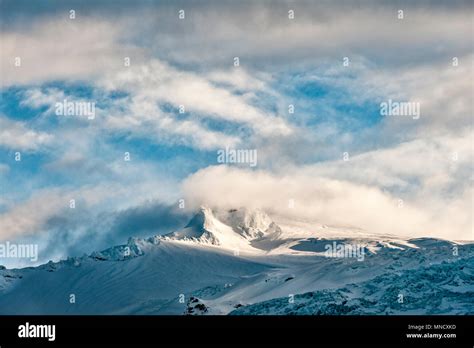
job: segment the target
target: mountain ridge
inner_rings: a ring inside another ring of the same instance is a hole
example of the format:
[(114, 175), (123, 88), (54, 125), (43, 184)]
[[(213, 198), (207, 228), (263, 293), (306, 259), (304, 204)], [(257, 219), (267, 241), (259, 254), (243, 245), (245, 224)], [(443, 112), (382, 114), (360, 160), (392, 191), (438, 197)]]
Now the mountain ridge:
[[(411, 279), (429, 279), (437, 274), (436, 267), (445, 273), (454, 275), (444, 287), (441, 279), (434, 284), (419, 283), (437, 295), (449, 294), (450, 304), (439, 312), (457, 314), (473, 290), (474, 278), (472, 263), (474, 259), (474, 243), (464, 244), (431, 238), (408, 239), (366, 234), (359, 230), (352, 236), (347, 230), (340, 231), (319, 225), (311, 229), (293, 229), (287, 224), (280, 224), (263, 212), (243, 208), (217, 212), (204, 206), (182, 230), (146, 238), (130, 237), (126, 243), (87, 255), (20, 269), (7, 269), (0, 266), (0, 314), (177, 314), (198, 315), (221, 314), (267, 314), (287, 312), (294, 314), (343, 314), (347, 313), (376, 314), (387, 314), (382, 305), (373, 305), (363, 300), (364, 294), (370, 294), (372, 301), (397, 301), (397, 296), (406, 289)], [(327, 247), (359, 245), (363, 254), (327, 254)], [(395, 306), (397, 313), (427, 313), (421, 299), (408, 306)], [(284, 305), (289, 296), (295, 296), (300, 307)], [(313, 296), (328, 302), (321, 305), (312, 302)], [(385, 288), (391, 292), (387, 295), (377, 297)], [(69, 303), (70, 294), (75, 294), (75, 303)], [(342, 300), (351, 306), (346, 309)]]

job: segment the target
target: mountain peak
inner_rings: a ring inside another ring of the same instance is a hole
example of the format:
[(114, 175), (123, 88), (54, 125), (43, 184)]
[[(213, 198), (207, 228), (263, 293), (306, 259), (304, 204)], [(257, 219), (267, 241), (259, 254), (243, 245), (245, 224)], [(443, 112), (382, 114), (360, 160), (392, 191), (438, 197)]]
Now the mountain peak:
[(260, 210), (253, 210), (244, 208), (215, 211), (209, 207), (205, 206), (201, 206), (199, 210), (182, 230), (171, 233), (165, 236), (173, 239), (186, 240), (192, 240), (206, 244), (211, 244), (229, 248), (240, 249), (250, 247), (250, 242), (263, 237), (268, 234), (279, 231), (279, 228), (266, 213)]
[(201, 206), (198, 211), (188, 223), (185, 227), (186, 228), (190, 228), (194, 227), (206, 229), (206, 227), (211, 227), (213, 219), (215, 219), (212, 209), (206, 206)]

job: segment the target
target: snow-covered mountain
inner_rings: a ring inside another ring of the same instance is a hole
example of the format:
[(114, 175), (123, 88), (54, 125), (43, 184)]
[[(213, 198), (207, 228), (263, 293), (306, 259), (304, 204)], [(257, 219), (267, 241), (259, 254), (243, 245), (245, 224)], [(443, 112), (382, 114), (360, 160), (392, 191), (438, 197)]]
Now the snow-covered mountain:
[(327, 226), (316, 222), (295, 221), (267, 215), (264, 211), (244, 209), (216, 210), (203, 206), (183, 229), (161, 236), (154, 236), (146, 239), (130, 238), (127, 244), (114, 247), (82, 257), (72, 257), (62, 261), (29, 268), (17, 269), (0, 268), (0, 314), (252, 314), (320, 314), (453, 313), (457, 314), (474, 313), (474, 244), (425, 238), (415, 239), (369, 234), (357, 228)]
[(176, 240), (188, 241), (217, 246), (221, 249), (231, 250), (237, 253), (243, 252), (259, 254), (262, 250), (252, 245), (253, 242), (265, 239), (275, 238), (281, 230), (270, 218), (267, 214), (259, 210), (233, 209), (228, 211), (214, 212), (209, 207), (201, 207), (200, 211), (196, 214), (184, 229), (165, 235), (165, 237)]

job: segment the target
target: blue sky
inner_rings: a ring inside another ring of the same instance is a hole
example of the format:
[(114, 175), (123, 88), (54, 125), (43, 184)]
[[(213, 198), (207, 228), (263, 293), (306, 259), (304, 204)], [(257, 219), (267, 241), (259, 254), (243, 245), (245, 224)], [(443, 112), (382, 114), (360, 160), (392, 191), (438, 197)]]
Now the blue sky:
[[(100, 1), (93, 3), (45, 1), (33, 6), (25, 1), (2, 1), (1, 55), (2, 77), (0, 115), (0, 240), (39, 242), (42, 260), (91, 251), (122, 242), (130, 235), (161, 233), (180, 227), (195, 208), (204, 203), (215, 208), (254, 205), (281, 215), (358, 226), (371, 231), (472, 240), (472, 39), (472, 29), (468, 20), (473, 8), (469, 1), (398, 3), (363, 1), (357, 7), (345, 2), (280, 1), (274, 2), (159, 2), (141, 1), (136, 3)], [(420, 120), (381, 116), (380, 103), (387, 100), (420, 102), (422, 113)], [(258, 167), (227, 164), (218, 166), (216, 152), (227, 147), (238, 149), (256, 149), (258, 153)], [(95, 103), (95, 118), (55, 115), (55, 104), (63, 101)], [(284, 203), (291, 198), (300, 202), (299, 209), (289, 211)], [(70, 198), (78, 201), (74, 211), (69, 208)], [(178, 10), (185, 9), (186, 19), (178, 19)], [(378, 217), (368, 212), (373, 206), (379, 208)], [(186, 209), (179, 209), (177, 202), (184, 198)], [(405, 201), (403, 214), (397, 207), (400, 200)], [(295, 10), (295, 19), (288, 19), (288, 10)], [(20, 152), (23, 160), (15, 162), (15, 153)], [(21, 58), (21, 66), (14, 66), (16, 56)], [(130, 153), (130, 161), (124, 161), (124, 153)], [(239, 57), (240, 65), (234, 66), (234, 57)], [(294, 114), (287, 111), (290, 104), (294, 106)], [(401, 8), (405, 18), (397, 18)], [(345, 152), (350, 161), (342, 161)], [(130, 57), (130, 67), (123, 64)]]

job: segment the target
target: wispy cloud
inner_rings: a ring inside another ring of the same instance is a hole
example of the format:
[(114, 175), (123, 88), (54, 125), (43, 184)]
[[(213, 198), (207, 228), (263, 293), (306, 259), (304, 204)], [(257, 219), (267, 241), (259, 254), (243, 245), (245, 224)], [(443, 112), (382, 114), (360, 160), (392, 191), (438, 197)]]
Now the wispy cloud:
[(45, 132), (36, 131), (28, 128), (28, 125), (23, 122), (18, 122), (10, 120), (8, 118), (0, 116), (0, 146), (3, 146), (12, 150), (23, 151), (35, 151), (41, 149), (43, 145), (50, 144), (54, 136)]

